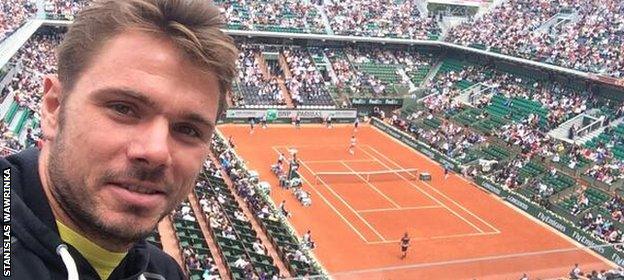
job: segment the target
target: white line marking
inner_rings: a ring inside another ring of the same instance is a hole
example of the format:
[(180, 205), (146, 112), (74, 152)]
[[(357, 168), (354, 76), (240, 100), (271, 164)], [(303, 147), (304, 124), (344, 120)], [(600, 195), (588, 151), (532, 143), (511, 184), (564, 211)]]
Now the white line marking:
[[(400, 177), (406, 182), (430, 198), (456, 216), (477, 230), (478, 232), (483, 233), (484, 231), (474, 224), (466, 219), (466, 218), (460, 215), (451, 209), (446, 205), (439, 200), (423, 190), (420, 187), (404, 177), (404, 176), (397, 172), (396, 174)], [(379, 160), (364, 149), (360, 149), (365, 153), (369, 156), (369, 157), (377, 159), (382, 165), (390, 170), (392, 170), (392, 168), (386, 164)]]
[[(364, 242), (368, 242), (368, 240), (364, 237), (362, 233), (355, 228), (346, 217), (343, 216), (328, 200), (328, 199), (323, 196), (303, 175), (304, 174), (300, 174), (303, 181), (307, 183), (332, 210), (350, 227)], [(279, 150), (274, 146), (271, 148), (276, 151), (277, 154), (279, 154)]]
[(378, 189), (371, 183), (369, 182), (355, 171), (355, 170), (350, 167), (345, 163), (341, 161), (341, 164), (348, 168), (351, 171), (367, 185), (371, 188), (378, 193), (397, 208), (401, 208), (401, 206)]
[[(486, 262), (497, 260), (521, 258), (531, 257), (536, 256), (571, 252), (579, 250), (576, 248), (564, 248), (562, 249), (557, 249), (524, 253), (518, 253), (503, 255), (481, 257), (461, 259), (445, 261), (426, 263), (413, 264), (409, 265), (395, 266), (376, 268), (347, 271), (337, 272), (330, 275), (335, 277), (342, 275), (350, 275), (352, 279), (358, 274), (376, 273), (386, 271), (396, 271), (412, 269), (427, 268), (471, 263)], [(598, 247), (609, 247), (615, 244), (607, 244), (609, 245), (595, 246)]]
[[(449, 197), (439, 190), (428, 183), (424, 181), (420, 181), (424, 184), (437, 193), (441, 196), (448, 200), (464, 211), (478, 220), (489, 227), (496, 232), (500, 233), (500, 231), (495, 227), (470, 211), (460, 204), (458, 203), (453, 199)], [(375, 153), (379, 155), (387, 160), (392, 164), (402, 169), (401, 165), (400, 165), (389, 158), (375, 149), (374, 147), (368, 146), (369, 150), (370, 149)]]
[(351, 160), (307, 160), (305, 161), (309, 164), (322, 163), (336, 163), (345, 162), (349, 163), (354, 162), (352, 163), (359, 162), (375, 162), (375, 160), (369, 159), (355, 159)]
[(450, 235), (438, 236), (430, 237), (430, 239), (439, 239), (456, 238), (460, 238), (473, 236), (477, 236), (494, 235), (500, 234), (500, 232), (485, 232), (483, 233), (478, 233), (458, 234)]
[[(481, 236), (496, 235), (501, 233), (491, 232), (486, 232), (484, 233), (475, 233), (459, 234), (447, 235), (435, 236), (423, 238), (411, 238), (412, 241), (424, 241), (436, 239), (446, 239), (457, 238), (474, 237)], [(388, 240), (384, 241), (381, 241), (367, 242), (367, 244), (372, 245), (374, 245), (396, 243), (400, 242), (400, 240)]]
[(411, 210), (428, 209), (443, 208), (442, 206), (438, 205), (433, 205), (429, 206), (421, 206), (411, 207), (391, 208), (382, 208), (374, 209), (358, 210), (359, 213), (371, 213), (389, 211), (394, 211)]
[[(343, 203), (366, 225), (382, 240), (386, 239), (367, 221), (360, 215), (358, 214), (356, 210), (352, 207), (338, 194), (327, 184), (321, 179), (319, 177), (318, 180), (337, 198)], [(305, 169), (306, 168), (311, 174), (315, 173), (307, 166), (303, 160), (299, 159), (299, 161)]]

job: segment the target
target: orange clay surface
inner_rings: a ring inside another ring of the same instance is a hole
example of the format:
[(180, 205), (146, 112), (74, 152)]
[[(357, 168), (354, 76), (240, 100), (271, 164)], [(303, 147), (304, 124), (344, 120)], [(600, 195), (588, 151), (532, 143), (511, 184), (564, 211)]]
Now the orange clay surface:
[[(612, 268), (595, 254), (578, 248), (577, 244), (548, 226), (529, 217), (494, 195), (490, 194), (455, 173), (445, 179), (440, 165), (371, 126), (361, 125), (356, 133), (357, 143), (354, 156), (347, 151), (353, 130), (352, 125), (342, 125), (329, 129), (319, 125), (308, 125), (296, 130), (292, 125), (273, 125), (266, 129), (256, 128), (252, 135), (246, 125), (220, 125), (218, 129), (226, 138), (232, 136), (236, 151), (247, 163), (248, 168), (259, 172), (261, 181), (267, 181), (273, 186), (271, 196), (276, 204), (284, 200), (292, 216), (289, 220), (300, 235), (309, 229), (318, 247), (312, 251), (326, 270), (336, 279), (519, 279), (525, 271), (533, 280), (567, 276), (575, 263), (579, 263), (584, 272)], [(278, 150), (288, 155), (289, 148), (296, 148), (301, 164), (300, 172), (305, 180), (302, 187), (312, 195), (313, 204), (304, 208), (290, 191), (279, 187), (277, 179), (269, 167), (276, 163)], [(405, 169), (414, 168), (431, 174), (432, 180), (428, 182), (413, 179), (409, 174), (393, 173), (373, 178), (368, 182), (355, 175), (348, 177), (314, 177), (317, 172), (357, 172)], [(412, 239), (406, 259), (400, 259), (399, 240), (406, 230)]]

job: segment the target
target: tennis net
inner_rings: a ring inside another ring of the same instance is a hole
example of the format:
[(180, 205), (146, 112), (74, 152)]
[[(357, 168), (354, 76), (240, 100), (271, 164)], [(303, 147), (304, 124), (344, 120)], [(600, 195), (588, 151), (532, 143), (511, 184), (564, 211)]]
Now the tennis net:
[(345, 183), (362, 181), (369, 182), (390, 181), (413, 180), (417, 180), (418, 170), (414, 168), (410, 169), (395, 169), (375, 171), (337, 172), (319, 172), (315, 173), (315, 184), (328, 183)]

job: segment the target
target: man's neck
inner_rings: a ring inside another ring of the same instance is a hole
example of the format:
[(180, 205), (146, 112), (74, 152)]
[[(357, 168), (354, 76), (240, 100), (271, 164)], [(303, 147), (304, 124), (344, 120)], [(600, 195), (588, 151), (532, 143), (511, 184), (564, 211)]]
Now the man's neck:
[(50, 179), (48, 166), (49, 152), (48, 147), (44, 147), (41, 151), (38, 164), (41, 183), (46, 196), (55, 219), (76, 232), (84, 236), (99, 246), (111, 252), (127, 252), (132, 245), (133, 244), (120, 244), (101, 238), (96, 234), (92, 234), (76, 223), (74, 221), (63, 209), (52, 193), (51, 187), (53, 185)]

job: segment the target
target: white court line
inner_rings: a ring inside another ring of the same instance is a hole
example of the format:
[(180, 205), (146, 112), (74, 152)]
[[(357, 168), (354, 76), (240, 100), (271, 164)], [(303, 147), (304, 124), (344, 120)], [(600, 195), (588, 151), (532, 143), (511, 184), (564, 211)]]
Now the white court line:
[(363, 181), (370, 187), (375, 191), (378, 193), (397, 208), (401, 208), (401, 206), (378, 189), (371, 183), (369, 182), (355, 171), (355, 170), (350, 167), (345, 163), (341, 161), (340, 163), (346, 167), (353, 172), (354, 172), (355, 175)]
[(443, 208), (442, 206), (438, 205), (433, 205), (429, 206), (421, 206), (411, 207), (391, 208), (380, 208), (376, 209), (358, 210), (359, 213), (371, 213), (389, 211), (396, 211), (409, 210), (428, 209)]
[[(437, 203), (442, 206), (450, 212), (474, 228), (480, 233), (484, 233), (484, 231), (474, 224), (466, 219), (466, 218), (460, 215), (451, 209), (446, 205), (439, 200), (434, 197), (430, 194), (421, 189), (420, 187), (404, 177), (404, 176), (397, 172), (395, 174), (400, 177), (406, 182), (428, 197), (433, 200)], [(377, 159), (379, 163), (390, 170), (392, 170), (392, 168), (386, 164), (382, 162), (365, 150), (361, 148), (359, 149), (363, 151), (363, 152), (367, 154), (369, 157)]]
[[(396, 271), (423, 268), (430, 268), (442, 266), (447, 266), (474, 263), (489, 262), (490, 265), (492, 261), (522, 258), (527, 258), (537, 256), (542, 256), (552, 254), (556, 254), (577, 251), (577, 248), (564, 248), (562, 249), (556, 249), (523, 253), (517, 253), (502, 255), (479, 257), (452, 260), (435, 262), (404, 265), (375, 268), (356, 270), (332, 273), (331, 276), (338, 279), (342, 275), (351, 275), (350, 279), (354, 279), (355, 275), (359, 274), (380, 273), (384, 271)], [(596, 246), (595, 248), (613, 246), (613, 244), (606, 245)]]
[[(318, 180), (337, 198), (342, 202), (366, 225), (382, 240), (386, 239), (367, 221), (360, 215), (358, 214), (356, 210), (352, 207), (338, 194), (327, 184), (321, 179), (319, 177)], [(299, 161), (310, 173), (314, 175), (314, 172), (306, 165), (304, 161), (300, 159)]]
[(438, 236), (430, 237), (430, 239), (438, 239), (457, 238), (461, 238), (473, 236), (477, 236), (496, 235), (501, 233), (499, 232), (484, 232), (482, 233), (478, 233), (458, 234), (450, 235)]
[(373, 162), (376, 160), (370, 159), (355, 159), (351, 160), (307, 160), (305, 161), (309, 164), (314, 163), (336, 163), (345, 162), (349, 163), (354, 162)]
[[(471, 233), (461, 234), (445, 235), (435, 236), (423, 238), (411, 238), (412, 241), (424, 241), (438, 239), (448, 239), (457, 238), (474, 237), (479, 236), (496, 235), (501, 233), (491, 232), (485, 232), (483, 233)], [(402, 240), (387, 240), (385, 241), (381, 241), (367, 242), (367, 244), (372, 245), (384, 244), (397, 243), (401, 241)]]
[[(489, 227), (496, 232), (500, 233), (500, 231), (495, 227), (470, 211), (460, 204), (440, 191), (439, 190), (428, 183), (424, 181), (421, 182), (426, 185), (434, 191), (467, 213), (477, 219), (481, 222)], [(368, 148), (372, 150), (375, 153), (379, 155), (387, 160), (392, 164), (402, 169), (401, 165), (400, 165), (389, 158), (375, 149), (374, 147), (368, 146)]]
[[(303, 181), (304, 181), (313, 189), (330, 208), (348, 225), (363, 241), (367, 243), (369, 242), (363, 235), (363, 234), (352, 225), (349, 220), (340, 213), (316, 188), (301, 174), (300, 175)], [(276, 151), (277, 155), (278, 154), (280, 153), (278, 149), (274, 146), (271, 148)]]

